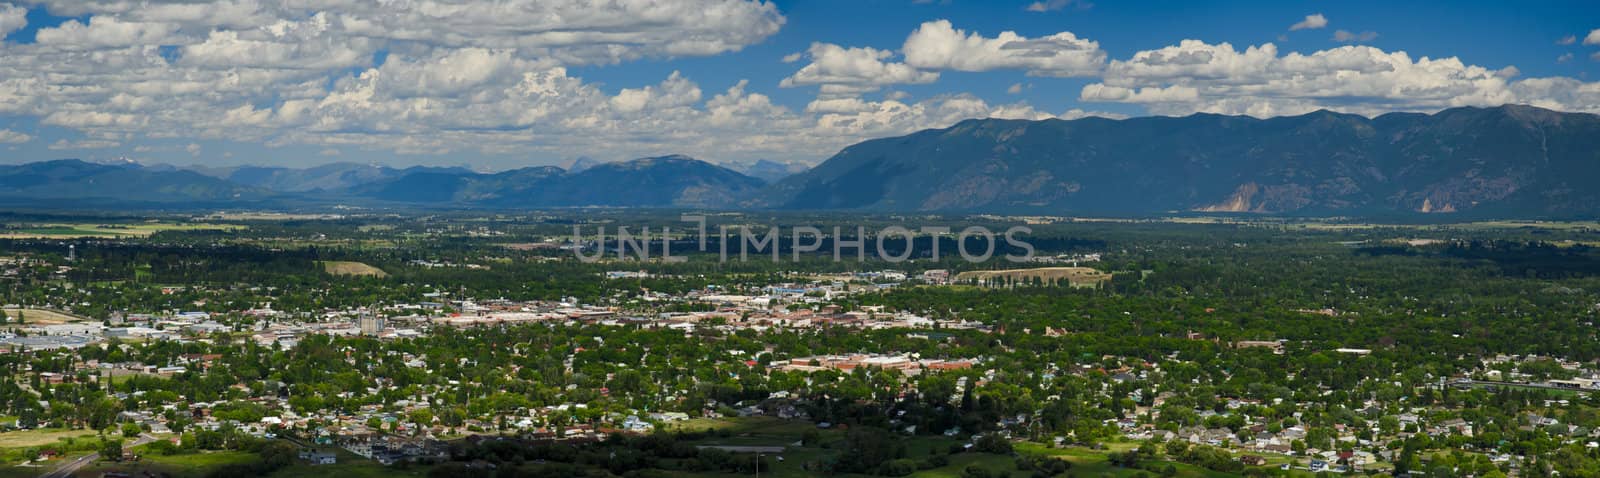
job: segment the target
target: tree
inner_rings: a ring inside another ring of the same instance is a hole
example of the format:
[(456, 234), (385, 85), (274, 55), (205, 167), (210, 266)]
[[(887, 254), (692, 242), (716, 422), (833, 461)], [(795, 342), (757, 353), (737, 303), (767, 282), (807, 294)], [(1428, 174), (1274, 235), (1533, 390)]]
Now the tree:
[(102, 441), (99, 452), (102, 458), (114, 461), (121, 461), (123, 454), (123, 448), (121, 440), (114, 440), (102, 439)]
[(837, 471), (860, 473), (876, 471), (882, 464), (890, 460), (904, 457), (905, 449), (903, 441), (896, 439), (883, 429), (868, 427), (857, 427), (851, 429), (846, 435), (845, 450), (839, 457), (836, 465)]
[(431, 425), (434, 417), (433, 413), (427, 409), (417, 409), (409, 413), (409, 418), (411, 422), (424, 427)]
[(991, 433), (980, 436), (975, 440), (973, 449), (978, 452), (1004, 455), (1012, 453), (1012, 445), (1008, 439), (996, 433)]
[(131, 438), (136, 437), (144, 431), (137, 423), (131, 422), (127, 422), (122, 425), (121, 429), (123, 437)]
[(961, 474), (961, 478), (990, 478), (993, 476), (988, 470), (977, 464), (971, 464), (964, 468)]

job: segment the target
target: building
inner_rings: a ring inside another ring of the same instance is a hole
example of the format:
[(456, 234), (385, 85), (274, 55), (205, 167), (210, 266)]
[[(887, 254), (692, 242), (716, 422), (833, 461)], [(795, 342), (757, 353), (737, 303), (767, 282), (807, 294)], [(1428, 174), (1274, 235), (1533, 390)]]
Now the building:
[(303, 449), (300, 453), (300, 458), (307, 461), (313, 465), (331, 465), (337, 463), (337, 454), (330, 451)]
[(362, 335), (373, 336), (379, 335), (386, 327), (386, 322), (384, 318), (371, 314), (364, 314), (357, 319), (357, 324)]

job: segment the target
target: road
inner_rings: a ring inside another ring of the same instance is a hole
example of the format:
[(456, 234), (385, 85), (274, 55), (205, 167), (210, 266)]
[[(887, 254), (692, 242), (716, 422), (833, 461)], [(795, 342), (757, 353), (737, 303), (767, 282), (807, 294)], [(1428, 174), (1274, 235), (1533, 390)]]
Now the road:
[[(41, 475), (41, 478), (65, 478), (70, 477), (80, 469), (96, 461), (99, 457), (99, 453), (93, 453), (61, 465), (54, 470)], [(146, 444), (157, 440), (158, 438), (148, 434), (141, 434), (137, 439), (130, 444), (125, 444), (126, 447), (134, 447)]]
[(1544, 383), (1524, 383), (1495, 381), (1473, 380), (1458, 380), (1452, 383), (1458, 386), (1466, 386), (1477, 385), (1493, 387), (1532, 388), (1538, 389), (1557, 390), (1588, 393), (1594, 390), (1588, 389), (1556, 386)]

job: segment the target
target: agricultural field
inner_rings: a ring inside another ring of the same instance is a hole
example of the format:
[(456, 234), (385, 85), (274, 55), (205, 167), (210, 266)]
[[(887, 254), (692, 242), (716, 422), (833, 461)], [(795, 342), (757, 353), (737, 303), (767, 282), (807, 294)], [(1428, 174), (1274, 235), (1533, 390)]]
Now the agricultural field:
[(8, 323), (15, 323), (19, 317), (28, 325), (53, 325), (83, 321), (83, 318), (51, 310), (41, 309), (19, 309), (9, 308), (4, 310)]
[(380, 269), (361, 262), (345, 261), (322, 261), (321, 263), (325, 271), (330, 274), (337, 275), (367, 276), (374, 277), (387, 277), (388, 273)]
[(1044, 268), (968, 271), (959, 273), (955, 278), (956, 282), (974, 281), (980, 283), (995, 281), (1006, 281), (1018, 283), (1035, 282), (1047, 284), (1062, 281), (1074, 287), (1092, 287), (1111, 279), (1111, 274), (1087, 267), (1044, 267)]
[(7, 224), (4, 229), (0, 229), (0, 239), (74, 239), (93, 238), (106, 239), (147, 237), (160, 232), (171, 231), (203, 231), (207, 230), (228, 231), (242, 229), (247, 226), (231, 224), (154, 222), (124, 224), (58, 223), (42, 224)]
[(95, 435), (93, 431), (46, 428), (0, 432), (0, 449), (20, 448), (44, 445), (60, 442), (64, 439), (70, 439), (93, 438)]

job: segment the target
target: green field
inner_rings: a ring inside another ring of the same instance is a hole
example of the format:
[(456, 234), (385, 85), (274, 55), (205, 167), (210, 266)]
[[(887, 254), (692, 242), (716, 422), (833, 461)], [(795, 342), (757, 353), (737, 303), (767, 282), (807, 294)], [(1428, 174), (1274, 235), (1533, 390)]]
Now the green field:
[(11, 238), (20, 239), (31, 238), (54, 239), (144, 237), (165, 231), (173, 231), (228, 230), (243, 229), (247, 226), (231, 224), (144, 222), (142, 223), (117, 224), (65, 223), (39, 224), (12, 224), (10, 229), (0, 230), (0, 238)]
[(154, 455), (141, 456), (137, 463), (120, 463), (101, 461), (86, 467), (77, 474), (81, 476), (98, 476), (107, 472), (123, 472), (138, 476), (147, 472), (160, 476), (165, 475), (177, 478), (197, 478), (206, 476), (214, 470), (227, 465), (249, 463), (258, 459), (253, 453), (235, 451), (218, 451), (166, 456)]
[(92, 438), (96, 435), (93, 431), (41, 428), (42, 429), (12, 431), (0, 433), (0, 449), (28, 447), (57, 443), (64, 438)]

